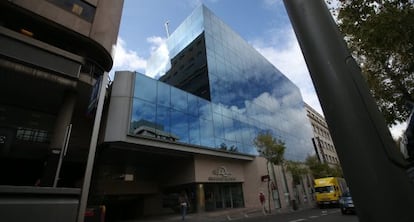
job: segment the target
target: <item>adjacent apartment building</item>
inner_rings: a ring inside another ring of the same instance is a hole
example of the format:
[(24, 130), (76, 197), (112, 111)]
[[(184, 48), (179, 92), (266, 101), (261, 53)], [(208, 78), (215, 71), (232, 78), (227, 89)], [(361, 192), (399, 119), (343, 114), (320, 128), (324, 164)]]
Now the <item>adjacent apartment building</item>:
[[(299, 89), (274, 66), (204, 6), (200, 6), (171, 34), (166, 43), (149, 61), (146, 74), (128, 71), (117, 71), (113, 82), (103, 125), (103, 142), (98, 150), (90, 200), (90, 204), (106, 204), (109, 219), (131, 219), (144, 215), (166, 213), (177, 209), (177, 195), (184, 191), (189, 198), (192, 212), (213, 211), (232, 208), (260, 208), (259, 193), (263, 192), (271, 201), (271, 208), (290, 209), (291, 200), (297, 198), (300, 204), (308, 204), (311, 196), (310, 189), (311, 184), (308, 177), (303, 176), (303, 188), (294, 194), (291, 176), (283, 171), (280, 166), (266, 165), (266, 160), (258, 155), (253, 141), (258, 132), (269, 131), (275, 137), (284, 141), (286, 145), (285, 159), (301, 161), (314, 152), (311, 140), (313, 136)], [(271, 196), (267, 196), (267, 188), (272, 189)], [(156, 76), (151, 78), (146, 75)]]
[(313, 136), (312, 140), (315, 150), (316, 155), (321, 163), (326, 163), (332, 166), (340, 164), (337, 153), (330, 134), (328, 126), (323, 116), (305, 102), (305, 106), (309, 120), (311, 123), (313, 131)]
[[(13, 214), (13, 221), (24, 221), (33, 216), (30, 212), (37, 214), (34, 220), (43, 221), (54, 218), (58, 221), (66, 221), (76, 216), (77, 204), (71, 205), (71, 214), (64, 214), (53, 206), (35, 197), (48, 193), (48, 200), (68, 191), (77, 199), (84, 174), (86, 160), (89, 149), (94, 117), (95, 101), (93, 86), (99, 84), (104, 72), (109, 72), (113, 64), (112, 49), (116, 43), (124, 0), (9, 0), (0, 2), (0, 165), (0, 196), (31, 198), (30, 203), (38, 203), (33, 206), (20, 199), (15, 203), (22, 203), (17, 214), (1, 199), (1, 211), (2, 219), (8, 213)], [(73, 188), (75, 190), (49, 189), (45, 187), (60, 187)], [(63, 161), (59, 162), (62, 153)]]

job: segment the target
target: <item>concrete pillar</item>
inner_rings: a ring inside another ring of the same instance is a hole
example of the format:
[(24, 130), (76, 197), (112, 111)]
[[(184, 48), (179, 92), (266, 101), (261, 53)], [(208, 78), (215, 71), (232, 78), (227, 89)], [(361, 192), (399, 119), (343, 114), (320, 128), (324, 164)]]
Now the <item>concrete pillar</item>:
[(204, 184), (197, 184), (196, 187), (197, 209), (197, 211), (198, 213), (206, 211), (205, 210), (205, 199)]
[(53, 185), (56, 174), (56, 171), (58, 167), (59, 161), (60, 152), (63, 147), (67, 126), (71, 123), (72, 115), (74, 110), (76, 99), (76, 95), (74, 91), (66, 91), (64, 96), (63, 101), (56, 119), (53, 133), (51, 139), (50, 145), (50, 149), (46, 161), (45, 159), (44, 167), (41, 178), (40, 183), (41, 186), (46, 186), (50, 187)]
[(53, 135), (50, 142), (50, 148), (59, 150), (63, 147), (62, 146), (66, 131), (66, 127), (71, 123), (72, 116), (74, 109), (76, 101), (76, 95), (74, 91), (66, 91), (64, 96), (63, 101), (56, 119), (54, 128)]

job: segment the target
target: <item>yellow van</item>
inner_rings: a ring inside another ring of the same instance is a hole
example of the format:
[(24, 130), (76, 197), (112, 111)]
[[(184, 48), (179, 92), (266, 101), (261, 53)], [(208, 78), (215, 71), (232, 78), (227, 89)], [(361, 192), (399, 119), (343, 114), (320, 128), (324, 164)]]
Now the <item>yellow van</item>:
[(316, 199), (317, 203), (320, 208), (323, 208), (325, 206), (329, 206), (331, 205), (338, 206), (339, 202), (339, 200), (343, 192), (347, 191), (347, 187), (346, 183), (344, 179), (339, 177), (327, 177), (323, 178), (319, 178), (314, 180), (314, 184)]

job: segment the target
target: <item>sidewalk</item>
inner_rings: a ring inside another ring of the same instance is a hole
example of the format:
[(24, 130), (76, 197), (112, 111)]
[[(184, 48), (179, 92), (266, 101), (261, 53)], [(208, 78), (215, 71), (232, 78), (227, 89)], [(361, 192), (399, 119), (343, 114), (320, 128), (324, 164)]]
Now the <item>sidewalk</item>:
[[(241, 209), (233, 209), (217, 211), (213, 212), (195, 213), (189, 214), (186, 216), (185, 221), (194, 222), (220, 222), (238, 220), (246, 218), (266, 217), (263, 213), (261, 208), (257, 209), (258, 208), (252, 209), (243, 208)], [(171, 215), (157, 216), (149, 217), (144, 219), (140, 219), (128, 221), (122, 221), (125, 222), (144, 222), (167, 221), (181, 221), (181, 215), (177, 214)], [(291, 213), (295, 211), (291, 210), (287, 210), (273, 209), (270, 215), (278, 214)], [(299, 211), (314, 208), (310, 206), (308, 207), (303, 207), (296, 210)]]
[[(218, 222), (235, 220), (243, 218), (252, 217), (265, 216), (260, 209), (248, 209), (245, 208), (241, 209), (236, 209), (224, 210), (212, 212), (196, 213), (192, 213), (185, 216), (185, 221), (196, 222), (194, 221), (201, 222), (214, 222), (212, 221)], [(167, 221), (181, 221), (181, 214), (173, 214), (169, 215), (157, 216), (153, 216), (146, 218), (128, 221), (122, 221), (125, 222), (144, 222)]]

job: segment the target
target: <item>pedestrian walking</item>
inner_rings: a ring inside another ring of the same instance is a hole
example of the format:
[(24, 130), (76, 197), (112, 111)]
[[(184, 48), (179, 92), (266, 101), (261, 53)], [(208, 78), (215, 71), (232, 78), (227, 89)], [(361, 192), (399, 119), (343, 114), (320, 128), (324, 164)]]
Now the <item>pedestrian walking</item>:
[(181, 212), (182, 220), (185, 220), (185, 217), (187, 213), (187, 209), (190, 207), (187, 195), (185, 191), (182, 191), (180, 195), (178, 201), (179, 199), (180, 208)]
[(259, 195), (259, 199), (262, 206), (263, 215), (264, 214), (266, 214), (265, 201), (265, 196), (262, 191), (261, 193), (260, 191)]

